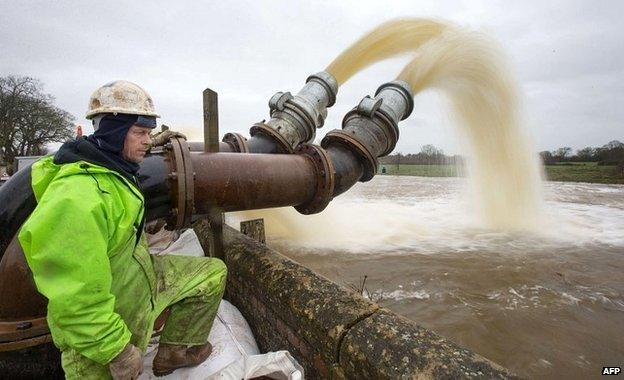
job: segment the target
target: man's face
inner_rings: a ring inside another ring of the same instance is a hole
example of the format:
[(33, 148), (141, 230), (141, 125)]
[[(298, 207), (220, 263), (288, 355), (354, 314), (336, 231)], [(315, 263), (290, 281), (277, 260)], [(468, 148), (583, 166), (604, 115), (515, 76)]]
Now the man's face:
[(147, 151), (151, 142), (150, 134), (151, 128), (142, 127), (134, 124), (128, 131), (124, 143), (124, 147), (122, 153), (122, 157), (127, 161), (135, 163), (141, 163), (144, 159)]

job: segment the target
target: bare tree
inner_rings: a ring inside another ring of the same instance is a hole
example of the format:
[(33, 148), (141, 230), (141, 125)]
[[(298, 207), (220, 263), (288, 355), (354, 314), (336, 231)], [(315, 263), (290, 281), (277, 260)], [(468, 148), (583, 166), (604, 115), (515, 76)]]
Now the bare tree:
[(539, 153), (540, 156), (544, 165), (553, 165), (557, 162), (556, 161), (554, 157), (550, 151), (543, 151)]
[(396, 155), (396, 160), (397, 174), (398, 174), (402, 158), (403, 158), (403, 154), (401, 152), (397, 152)]
[(443, 155), (443, 151), (437, 148), (433, 145), (432, 144), (422, 145), (420, 153), (423, 155), (431, 157), (435, 157), (441, 155)]
[(599, 165), (624, 165), (624, 143), (617, 140), (613, 140), (602, 147), (598, 149), (597, 155), (599, 160)]
[(596, 155), (598, 151), (598, 149), (593, 147), (584, 147), (586, 148), (579, 149), (576, 154), (576, 159), (580, 161), (593, 161), (596, 159)]
[(568, 156), (572, 153), (573, 149), (570, 147), (562, 147), (552, 152), (552, 155), (559, 161), (563, 161)]
[(9, 171), (12, 166), (15, 156), (39, 155), (44, 153), (46, 144), (53, 142), (62, 142), (72, 138), (73, 134), (73, 116), (53, 104), (54, 98), (50, 95), (43, 92), (41, 82), (31, 77), (9, 76), (0, 78), (0, 162), (5, 162)]

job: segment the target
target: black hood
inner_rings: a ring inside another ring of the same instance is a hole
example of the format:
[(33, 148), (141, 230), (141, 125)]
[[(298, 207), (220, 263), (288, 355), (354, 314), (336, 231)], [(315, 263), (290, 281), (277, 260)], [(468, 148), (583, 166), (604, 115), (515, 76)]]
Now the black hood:
[(116, 172), (122, 175), (128, 179), (138, 187), (136, 176), (139, 168), (138, 164), (132, 163), (125, 160), (116, 154), (102, 150), (84, 136), (73, 141), (67, 142), (63, 144), (55, 155), (53, 160), (55, 164), (60, 164), (73, 163), (79, 161), (84, 161), (101, 166)]

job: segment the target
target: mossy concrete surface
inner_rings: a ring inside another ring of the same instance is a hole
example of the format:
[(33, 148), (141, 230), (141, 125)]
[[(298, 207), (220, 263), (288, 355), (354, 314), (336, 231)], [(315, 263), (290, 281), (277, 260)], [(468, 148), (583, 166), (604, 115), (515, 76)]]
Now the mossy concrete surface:
[[(262, 351), (289, 350), (305, 369), (307, 378), (395, 379), (400, 378), (514, 378), (508, 371), (492, 362), (454, 344), (404, 318), (397, 315), (353, 293), (229, 227), (224, 226), (224, 260), (228, 268), (228, 277), (225, 297), (238, 307), (247, 320)], [(193, 226), (204, 248), (209, 246), (209, 224), (202, 220)]]
[(429, 330), (415, 324), (414, 322), (385, 309), (381, 309), (351, 328), (346, 335), (341, 346), (339, 361), (346, 378), (363, 379), (410, 379), (414, 378), (433, 379), (449, 379), (472, 378), (505, 379), (515, 377), (502, 367), (466, 349), (460, 347)]

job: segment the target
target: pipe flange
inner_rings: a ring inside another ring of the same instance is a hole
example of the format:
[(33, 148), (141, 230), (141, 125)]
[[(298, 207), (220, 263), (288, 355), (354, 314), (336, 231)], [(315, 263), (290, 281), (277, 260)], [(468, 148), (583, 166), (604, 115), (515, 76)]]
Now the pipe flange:
[(306, 215), (318, 213), (324, 210), (329, 203), (333, 198), (334, 185), (335, 183), (334, 168), (331, 160), (327, 152), (319, 146), (307, 143), (303, 143), (298, 146), (295, 153), (309, 157), (314, 164), (316, 173), (317, 184), (314, 197), (310, 201), (294, 207), (296, 210), (302, 214)]
[(294, 153), (294, 150), (286, 139), (278, 132), (269, 126), (261, 122), (253, 125), (250, 130), (250, 135), (254, 136), (259, 133), (269, 137), (274, 140), (277, 144), (281, 152), (290, 154)]
[(176, 230), (190, 227), (191, 223), (191, 219), (194, 212), (194, 173), (190, 153), (190, 149), (185, 139), (175, 137), (170, 139), (169, 143), (165, 146), (170, 156), (170, 171), (169, 178), (172, 183), (172, 207), (171, 214), (167, 221), (167, 229), (172, 230)]
[(314, 138), (315, 130), (322, 127), (324, 123), (324, 119), (326, 116), (326, 111), (324, 114), (315, 110), (312, 104), (310, 104), (308, 100), (299, 96), (297, 96), (285, 103), (285, 108), (290, 110), (300, 118), (301, 118), (307, 128), (308, 126), (308, 135), (310, 135), (310, 140)]
[(391, 153), (394, 149), (399, 138), (399, 128), (397, 123), (393, 119), (383, 108), (379, 108), (375, 113), (374, 116), (382, 120), (382, 124), (386, 126), (391, 126), (388, 128), (384, 128), (384, 131), (391, 135), (389, 138), (388, 148), (381, 153), (379, 157), (385, 156)]
[(342, 130), (335, 129), (326, 134), (321, 143), (322, 148), (326, 148), (333, 144), (338, 144), (344, 146), (359, 157), (364, 167), (363, 175), (359, 182), (366, 182), (372, 179), (377, 172), (378, 162), (377, 158), (371, 153), (371, 151), (354, 136), (355, 132), (353, 131), (349, 133)]
[[(381, 132), (386, 137), (382, 140), (386, 146), (384, 150), (378, 149), (377, 151), (379, 158), (387, 155), (394, 150), (399, 137), (399, 130), (398, 125), (388, 113), (381, 108), (377, 108), (370, 117), (363, 114), (359, 106), (350, 111), (344, 116), (342, 124), (345, 131), (349, 134), (354, 134), (353, 129), (348, 128), (352, 120), (356, 120), (363, 117), (374, 124)], [(370, 146), (369, 153), (374, 156), (377, 157), (371, 150), (376, 148)], [(366, 144), (360, 141), (362, 145), (366, 146)], [(377, 144), (382, 141), (378, 140), (375, 144)], [(368, 131), (374, 134), (373, 131)]]
[(222, 141), (232, 146), (234, 151), (240, 153), (249, 153), (249, 147), (247, 143), (247, 139), (242, 135), (238, 133), (226, 133), (223, 138)]

